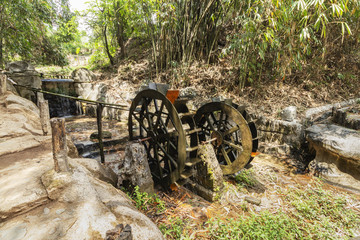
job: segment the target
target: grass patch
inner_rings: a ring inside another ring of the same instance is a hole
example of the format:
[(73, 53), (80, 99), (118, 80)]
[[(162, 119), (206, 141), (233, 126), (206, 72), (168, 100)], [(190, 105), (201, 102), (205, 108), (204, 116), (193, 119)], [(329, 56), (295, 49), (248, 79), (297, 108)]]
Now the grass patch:
[(183, 221), (181, 218), (177, 217), (175, 218), (173, 218), (169, 219), (169, 224), (161, 224), (159, 227), (159, 228), (163, 234), (166, 239), (181, 239), (183, 240), (187, 239), (191, 239), (186, 230), (187, 226), (187, 222)]
[(237, 219), (231, 219), (227, 221), (216, 219), (208, 220), (209, 239), (279, 239), (300, 239), (304, 238), (304, 234), (297, 221), (288, 216), (284, 213), (277, 213), (275, 214), (265, 211), (260, 214), (252, 214), (249, 216), (241, 217)]
[(337, 194), (331, 191), (325, 190), (320, 180), (317, 180), (312, 184), (302, 191), (301, 188), (289, 189), (281, 193), (284, 204), (283, 210), (273, 213), (266, 211), (259, 213), (252, 213), (249, 215), (244, 215), (238, 218), (226, 220), (218, 218), (209, 220), (207, 228), (209, 235), (209, 239), (346, 239), (358, 235), (360, 230), (360, 216), (353, 210), (349, 208), (348, 199), (346, 194)]
[(242, 187), (253, 187), (256, 185), (257, 181), (255, 177), (254, 178), (254, 173), (252, 169), (243, 169), (239, 174), (235, 176), (235, 179), (238, 184)]
[(127, 193), (134, 201), (135, 202), (135, 206), (140, 210), (144, 211), (155, 210), (157, 215), (158, 214), (162, 213), (166, 210), (165, 203), (165, 202), (160, 199), (157, 194), (149, 194), (145, 192), (140, 191), (138, 186), (135, 186), (134, 191), (131, 193)]

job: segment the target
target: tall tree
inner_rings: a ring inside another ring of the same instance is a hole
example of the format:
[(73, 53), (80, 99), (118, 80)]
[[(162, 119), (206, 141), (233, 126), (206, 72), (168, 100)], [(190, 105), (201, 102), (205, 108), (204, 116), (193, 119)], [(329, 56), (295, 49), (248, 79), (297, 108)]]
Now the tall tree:
[[(55, 26), (61, 29), (61, 24), (65, 21), (71, 20), (71, 14), (69, 8), (68, 0), (34, 0), (30, 1), (18, 0), (5, 0), (0, 6), (0, 66), (4, 65), (5, 60), (11, 60), (15, 56), (25, 59), (33, 57), (35, 52), (37, 53), (46, 48), (51, 49), (58, 46), (58, 44), (50, 44), (51, 40), (48, 33)], [(57, 53), (53, 50), (53, 54)]]

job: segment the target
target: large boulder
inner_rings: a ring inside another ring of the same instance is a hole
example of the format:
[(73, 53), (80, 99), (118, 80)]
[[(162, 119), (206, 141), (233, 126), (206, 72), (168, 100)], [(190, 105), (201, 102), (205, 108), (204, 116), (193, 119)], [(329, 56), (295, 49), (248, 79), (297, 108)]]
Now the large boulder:
[[(18, 171), (9, 172), (8, 169), (3, 170), (1, 176), (8, 175), (7, 177), (0, 177), (0, 181), (5, 180), (10, 176), (18, 178), (22, 181), (8, 180), (10, 187), (1, 185), (0, 189), (5, 191), (5, 201), (1, 205), (1, 210), (7, 210), (7, 215), (2, 214), (5, 220), (0, 226), (0, 239), (51, 239), (105, 239), (107, 233), (115, 227), (121, 224), (130, 226), (132, 239), (137, 240), (148, 239), (159, 240), (164, 239), (161, 232), (151, 220), (134, 208), (130, 199), (122, 192), (111, 185), (98, 179), (92, 172), (94, 164), (87, 164), (79, 159), (70, 159), (71, 172), (57, 173), (52, 169), (51, 153), (43, 156), (41, 162), (36, 159), (26, 162), (19, 162)], [(21, 191), (17, 193), (17, 189), (13, 185), (20, 187)], [(91, 158), (86, 161), (97, 161)], [(23, 199), (28, 200), (25, 206)], [(102, 171), (95, 174), (102, 175)]]
[(17, 62), (13, 62), (6, 64), (6, 68), (5, 69), (11, 73), (23, 73), (27, 71), (35, 71), (35, 68), (29, 63), (25, 61), (15, 61)]
[(40, 121), (40, 115), (39, 110), (34, 103), (26, 99), (9, 92), (5, 95), (0, 97), (0, 102), (4, 103), (0, 105), (0, 156), (6, 154), (23, 151), (23, 150), (39, 146), (50, 137), (44, 137)]
[[(331, 181), (343, 185), (354, 187), (352, 180), (360, 180), (360, 132), (355, 130), (349, 129), (335, 125), (330, 125), (321, 124), (317, 125), (314, 125), (306, 129), (306, 138), (309, 142), (311, 147), (316, 151), (316, 157), (310, 165), (310, 169), (315, 173), (321, 175)], [(351, 181), (346, 179), (352, 179)]]
[[(7, 64), (6, 68), (7, 72), (4, 73), (13, 81), (20, 85), (22, 85), (28, 87), (40, 89), (42, 85), (41, 79), (39, 74), (32, 65), (24, 61), (17, 61), (19, 62), (14, 62)], [(23, 87), (16, 87), (17, 90), (20, 95), (21, 96), (35, 102), (36, 98), (34, 92)]]
[(118, 187), (122, 186), (127, 187), (132, 187), (139, 186), (139, 191), (150, 193), (154, 193), (154, 184), (148, 162), (148, 156), (145, 148), (143, 144), (134, 142), (127, 143), (125, 150), (125, 157), (120, 164), (118, 173)]
[(96, 81), (97, 79), (96, 75), (91, 71), (85, 68), (81, 68), (74, 70), (71, 74), (72, 79), (76, 82), (84, 83), (88, 83)]

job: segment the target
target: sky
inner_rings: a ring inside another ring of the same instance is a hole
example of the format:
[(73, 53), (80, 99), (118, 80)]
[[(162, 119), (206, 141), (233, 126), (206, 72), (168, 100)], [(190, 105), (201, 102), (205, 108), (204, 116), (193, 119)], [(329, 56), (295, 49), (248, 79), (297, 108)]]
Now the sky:
[[(71, 11), (82, 11), (87, 9), (87, 5), (86, 2), (90, 1), (88, 0), (69, 0)], [(84, 18), (80, 18), (79, 21), (79, 29), (82, 30), (89, 31), (86, 29), (85, 20)]]
[(90, 1), (88, 0), (69, 0), (69, 2), (71, 6), (71, 10), (74, 11), (76, 10), (79, 11), (85, 10), (87, 7), (85, 3), (86, 2)]

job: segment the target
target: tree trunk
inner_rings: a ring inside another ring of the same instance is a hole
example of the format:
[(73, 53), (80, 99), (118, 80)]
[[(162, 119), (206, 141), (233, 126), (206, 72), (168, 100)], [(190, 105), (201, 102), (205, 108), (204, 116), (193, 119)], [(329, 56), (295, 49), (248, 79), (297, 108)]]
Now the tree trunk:
[(108, 43), (107, 34), (107, 26), (105, 25), (103, 30), (103, 34), (105, 46), (105, 49), (111, 64), (112, 65), (114, 65), (114, 61), (113, 57), (110, 52)]
[(118, 45), (120, 48), (120, 57), (122, 60), (125, 56), (126, 55), (125, 51), (124, 36), (123, 38), (124, 32), (124, 24), (123, 20), (120, 15), (119, 10), (120, 9), (119, 2), (116, 2), (116, 4), (114, 4), (115, 11), (115, 15), (116, 21), (115, 20), (116, 37)]
[(1, 36), (0, 37), (0, 69), (4, 66), (3, 61), (3, 40)]

